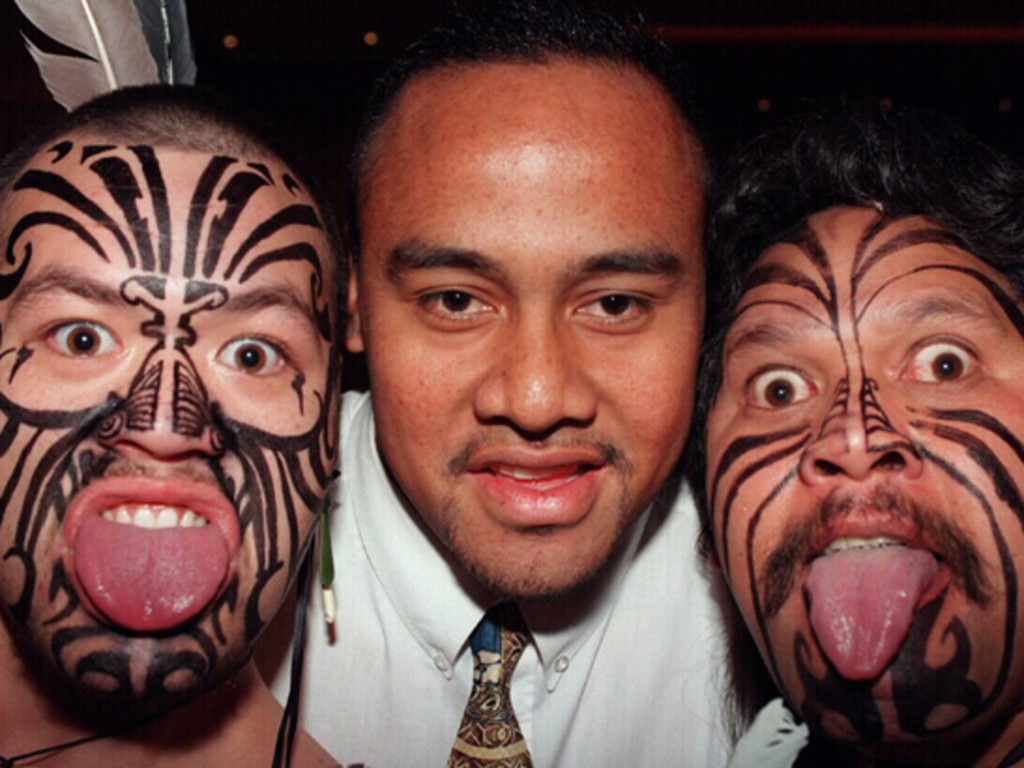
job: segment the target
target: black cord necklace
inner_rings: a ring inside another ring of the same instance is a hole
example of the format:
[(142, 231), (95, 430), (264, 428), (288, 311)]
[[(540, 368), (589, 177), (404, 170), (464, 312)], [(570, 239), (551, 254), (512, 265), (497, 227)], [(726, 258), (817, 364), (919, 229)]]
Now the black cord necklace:
[(36, 758), (47, 756), (53, 756), (60, 752), (67, 750), (92, 742), (118, 735), (142, 724), (138, 723), (130, 726), (130, 727), (80, 738), (60, 744), (10, 757), (0, 756), (0, 768), (14, 768)]

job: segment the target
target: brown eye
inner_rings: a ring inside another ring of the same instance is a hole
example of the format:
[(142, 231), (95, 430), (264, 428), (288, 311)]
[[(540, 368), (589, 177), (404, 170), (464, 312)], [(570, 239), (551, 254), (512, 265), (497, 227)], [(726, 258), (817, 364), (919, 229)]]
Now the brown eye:
[(93, 357), (110, 352), (115, 348), (117, 343), (112, 333), (101, 325), (89, 322), (77, 322), (60, 326), (51, 336), (52, 342), (62, 354), (83, 358)]
[(789, 404), (793, 401), (795, 393), (791, 382), (784, 379), (777, 379), (769, 383), (764, 392), (765, 401), (770, 405), (774, 407), (781, 407)]
[(901, 375), (902, 378), (920, 382), (940, 384), (960, 380), (971, 373), (975, 365), (975, 358), (961, 345), (947, 341), (942, 341), (924, 345), (917, 350), (909, 364)]
[(814, 394), (813, 385), (800, 374), (793, 370), (775, 369), (759, 374), (751, 383), (750, 387), (752, 404), (760, 408), (779, 409), (794, 405), (807, 399)]
[(239, 349), (236, 353), (236, 360), (240, 368), (247, 370), (254, 371), (262, 369), (266, 363), (266, 354), (259, 346), (251, 345)]
[(494, 308), (470, 292), (453, 288), (422, 295), (418, 300), (421, 306), (431, 314), (446, 320), (471, 321), (481, 319), (483, 316), (494, 312)]
[(231, 367), (244, 373), (256, 375), (270, 373), (282, 363), (283, 357), (277, 346), (262, 340), (248, 338), (231, 342), (219, 353), (219, 359)]
[(471, 305), (473, 298), (470, 294), (460, 291), (447, 291), (440, 295), (440, 302), (446, 311), (453, 312), (465, 312)]
[(941, 380), (950, 380), (958, 378), (963, 374), (964, 368), (963, 361), (957, 356), (952, 354), (946, 354), (936, 358), (932, 364), (932, 369), (936, 379)]
[(604, 314), (611, 316), (618, 316), (623, 314), (633, 306), (634, 302), (632, 297), (624, 295), (611, 295), (602, 298), (600, 301), (600, 307)]

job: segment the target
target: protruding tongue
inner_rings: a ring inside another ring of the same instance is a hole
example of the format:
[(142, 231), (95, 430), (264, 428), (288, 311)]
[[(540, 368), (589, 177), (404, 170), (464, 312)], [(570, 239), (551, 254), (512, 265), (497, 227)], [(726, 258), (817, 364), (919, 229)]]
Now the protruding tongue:
[(853, 548), (820, 557), (811, 564), (805, 587), (809, 595), (811, 624), (824, 651), (840, 674), (851, 680), (874, 679), (885, 669), (902, 646), (920, 599), (936, 578), (939, 567), (935, 557), (927, 551), (900, 546), (886, 546), (873, 548)]
[(170, 629), (192, 618), (204, 609), (216, 595), (227, 574), (230, 559), (227, 543), (215, 525), (181, 528), (149, 529), (108, 521), (96, 514), (83, 520), (76, 535), (74, 561), (79, 582), (97, 609), (113, 622), (133, 631), (150, 632)]

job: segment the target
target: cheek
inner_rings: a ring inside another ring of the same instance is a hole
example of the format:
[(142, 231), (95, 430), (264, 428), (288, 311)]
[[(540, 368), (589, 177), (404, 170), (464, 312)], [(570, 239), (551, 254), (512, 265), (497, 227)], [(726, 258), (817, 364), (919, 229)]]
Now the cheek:
[(18, 407), (33, 411), (54, 413), (58, 410), (67, 413), (93, 408), (105, 402), (112, 393), (125, 393), (130, 386), (135, 369), (130, 355), (119, 355), (104, 359), (88, 360), (76, 360), (61, 358), (34, 348), (7, 355), (0, 363), (0, 379), (4, 382), (3, 395)]

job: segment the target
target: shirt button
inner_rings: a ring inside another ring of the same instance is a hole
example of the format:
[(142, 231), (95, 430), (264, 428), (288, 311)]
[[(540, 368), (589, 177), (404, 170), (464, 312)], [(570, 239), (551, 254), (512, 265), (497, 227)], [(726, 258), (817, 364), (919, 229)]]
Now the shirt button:
[(435, 659), (435, 664), (437, 668), (442, 672), (449, 672), (450, 666), (446, 659), (442, 656), (437, 656)]
[(562, 673), (566, 671), (569, 667), (570, 663), (570, 658), (564, 655), (558, 657), (555, 662), (554, 667), (557, 672)]

